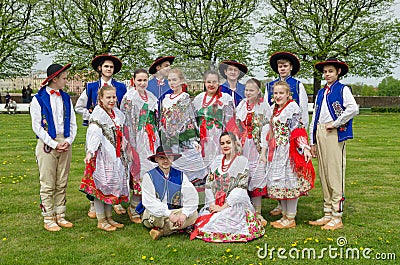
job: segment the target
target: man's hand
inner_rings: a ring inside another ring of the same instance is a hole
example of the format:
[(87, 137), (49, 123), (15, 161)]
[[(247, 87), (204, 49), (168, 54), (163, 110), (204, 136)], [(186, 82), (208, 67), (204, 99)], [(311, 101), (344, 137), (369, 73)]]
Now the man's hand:
[(333, 122), (328, 122), (330, 123), (326, 123), (325, 126), (326, 130), (329, 132), (330, 132), (334, 129), (337, 129), (333, 126)]
[(56, 149), (56, 151), (60, 153), (68, 151), (70, 145), (69, 143), (65, 141), (65, 142), (61, 144), (62, 143), (58, 143)]
[(178, 220), (179, 217), (178, 216), (176, 213), (171, 213), (169, 216), (170, 221), (175, 224)]
[(311, 153), (313, 158), (317, 158), (317, 145), (312, 145), (311, 148)]
[(175, 224), (175, 226), (180, 227), (180, 229), (185, 222), (187, 218), (188, 217), (184, 214), (180, 214), (179, 216), (178, 214), (178, 220)]
[(174, 226), (179, 228), (183, 225), (187, 218), (188, 217), (184, 214), (181, 214), (171, 213), (169, 217), (170, 221), (174, 224)]

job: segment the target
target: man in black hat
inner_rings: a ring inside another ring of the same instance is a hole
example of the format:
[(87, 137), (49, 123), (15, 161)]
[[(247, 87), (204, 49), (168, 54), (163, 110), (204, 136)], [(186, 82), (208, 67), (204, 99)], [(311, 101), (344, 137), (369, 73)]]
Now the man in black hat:
[(149, 80), (147, 90), (153, 93), (161, 103), (165, 96), (165, 95), (173, 93), (173, 92), (168, 83), (167, 78), (170, 69), (170, 65), (172, 65), (174, 61), (175, 57), (173, 56), (166, 56), (162, 57), (158, 57), (152, 64), (149, 68), (149, 73), (154, 77)]
[[(77, 101), (75, 108), (76, 112), (82, 115), (83, 121), (83, 126), (88, 126), (88, 122), (92, 111), (97, 104), (97, 96), (99, 88), (106, 85), (111, 85), (116, 88), (117, 101), (118, 108), (124, 96), (127, 91), (126, 84), (116, 81), (112, 76), (120, 71), (122, 67), (122, 63), (120, 59), (112, 55), (108, 54), (97, 55), (92, 61), (91, 64), (93, 68), (99, 75), (99, 80), (92, 82), (87, 83), (86, 88), (81, 94)], [(96, 218), (96, 214), (94, 206), (93, 198), (89, 196), (88, 199), (91, 201), (89, 210), (87, 215), (91, 218)], [(126, 210), (120, 205), (115, 205), (113, 207), (117, 214), (121, 214), (126, 213)]]
[(91, 112), (97, 104), (97, 93), (99, 88), (105, 85), (111, 85), (115, 87), (117, 92), (118, 107), (120, 103), (127, 90), (126, 85), (113, 79), (112, 76), (120, 71), (122, 67), (122, 63), (120, 59), (112, 55), (108, 54), (103, 54), (98, 56), (97, 56), (92, 60), (91, 64), (93, 68), (99, 75), (99, 80), (92, 82), (87, 83), (86, 88), (82, 93), (79, 98), (76, 104), (75, 108), (76, 112), (82, 115), (84, 122), (84, 126), (88, 125), (87, 123), (89, 119)]
[(143, 176), (142, 185), (142, 202), (137, 208), (138, 213), (142, 215), (143, 224), (147, 227), (151, 229), (149, 233), (153, 240), (157, 240), (162, 236), (166, 236), (192, 225), (197, 219), (197, 211), (199, 199), (196, 189), (183, 172), (171, 167), (173, 161), (181, 157), (181, 154), (173, 153), (170, 147), (166, 146), (159, 146), (155, 154), (148, 157), (151, 162), (159, 163), (157, 167), (149, 171)]
[(223, 60), (219, 65), (219, 71), (222, 77), (226, 79), (225, 83), (221, 85), (221, 92), (229, 94), (234, 99), (235, 107), (239, 106), (240, 101), (245, 98), (245, 85), (238, 82), (238, 80), (242, 78), (248, 71), (247, 66), (234, 60)]
[(72, 103), (69, 94), (61, 90), (66, 86), (67, 80), (67, 70), (72, 65), (70, 64), (63, 66), (59, 64), (52, 64), (47, 69), (47, 77), (42, 84), (43, 85), (38, 92), (33, 98), (30, 108), (30, 112), (32, 120), (32, 128), (38, 139), (35, 152), (40, 175), (40, 194), (42, 213), (44, 220), (44, 228), (52, 232), (61, 230), (61, 226), (68, 228), (74, 225), (65, 219), (66, 204), (66, 192), (72, 152), (71, 148), (77, 132), (76, 118)]
[(323, 190), (324, 202), (323, 208), (324, 212), (324, 216), (314, 221), (309, 221), (310, 225), (319, 226), (326, 230), (335, 230), (343, 227), (342, 219), (344, 196), (344, 192), (346, 161), (346, 140), (353, 138), (352, 122), (354, 117), (360, 111), (349, 87), (341, 83), (338, 79), (347, 73), (349, 68), (347, 64), (335, 58), (329, 58), (314, 65), (319, 72), (322, 72), (326, 81), (326, 85), (318, 91), (315, 103), (315, 107), (309, 132), (310, 133), (311, 152), (314, 158), (318, 157), (318, 162), (321, 185)]

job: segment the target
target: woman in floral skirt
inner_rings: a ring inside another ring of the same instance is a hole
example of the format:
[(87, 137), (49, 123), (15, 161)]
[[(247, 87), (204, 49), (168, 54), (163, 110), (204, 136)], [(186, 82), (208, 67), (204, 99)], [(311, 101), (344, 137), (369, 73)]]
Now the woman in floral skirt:
[(245, 87), (245, 99), (241, 101), (236, 109), (236, 119), (239, 129), (240, 127), (241, 142), (243, 147), (242, 154), (244, 156), (249, 160), (249, 184), (248, 189), (251, 200), (257, 212), (257, 216), (260, 220), (263, 226), (267, 225), (267, 222), (261, 214), (261, 198), (267, 194), (266, 189), (265, 163), (260, 159), (261, 147), (261, 132), (267, 130), (271, 112), (269, 104), (264, 101), (261, 91), (261, 84), (259, 80), (252, 78), (247, 81)]
[(184, 172), (190, 181), (194, 181), (198, 179), (202, 179), (206, 176), (207, 171), (202, 158), (199, 141), (198, 126), (197, 128), (195, 111), (189, 95), (186, 91), (186, 81), (182, 71), (176, 68), (170, 71), (167, 78), (170, 87), (173, 91), (173, 93), (165, 96), (161, 105), (160, 129), (161, 135), (161, 143), (170, 146), (174, 153), (182, 154), (181, 158), (173, 162), (173, 167)]
[(311, 149), (308, 143), (307, 133), (301, 121), (301, 111), (299, 106), (294, 101), (290, 99), (290, 86), (284, 81), (277, 81), (273, 87), (273, 97), (275, 102), (272, 106), (272, 115), (270, 121), (270, 127), (267, 133), (263, 133), (262, 140), (263, 140), (261, 157), (266, 164), (267, 189), (268, 197), (274, 199), (279, 200), (282, 207), (282, 213), (283, 217), (278, 221), (269, 223), (276, 228), (292, 228), (296, 226), (295, 217), (297, 213), (297, 209), (298, 197), (306, 195), (308, 191), (314, 187), (315, 172), (311, 160)]
[(128, 202), (129, 195), (128, 178), (128, 171), (129, 165), (124, 146), (125, 140), (123, 136), (122, 130), (125, 118), (123, 113), (116, 107), (117, 99), (116, 94), (116, 90), (113, 86), (107, 85), (100, 88), (98, 93), (99, 103), (94, 109), (91, 116), (86, 136), (86, 145), (87, 153), (84, 159), (86, 166), (85, 173), (80, 186), (80, 190), (90, 196), (94, 197), (94, 202), (98, 224), (98, 228), (107, 231), (113, 231), (124, 226), (123, 224), (117, 222), (112, 219), (112, 206), (124, 202)]
[(218, 73), (213, 70), (209, 70), (204, 74), (203, 79), (205, 88), (205, 92), (201, 93), (194, 98), (193, 103), (195, 109), (197, 113), (197, 120), (200, 132), (200, 142), (202, 149), (202, 155), (206, 166), (210, 166), (216, 156), (221, 153), (219, 145), (219, 138), (221, 134), (225, 129), (227, 124), (234, 116), (234, 105), (232, 97), (226, 93), (221, 93), (219, 84), (220, 80)]
[(136, 207), (141, 200), (141, 181), (144, 174), (158, 165), (148, 160), (147, 157), (153, 154), (159, 145), (159, 139), (156, 120), (158, 105), (158, 100), (153, 94), (147, 91), (148, 83), (148, 72), (144, 69), (137, 69), (133, 75), (133, 87), (125, 94), (121, 103), (121, 111), (126, 115), (124, 130), (125, 137), (128, 139), (128, 147), (133, 155), (133, 160), (130, 169), (130, 186), (132, 191), (132, 195), (130, 201), (130, 205), (128, 208), (128, 215), (133, 223), (141, 223), (140, 215), (136, 211)]

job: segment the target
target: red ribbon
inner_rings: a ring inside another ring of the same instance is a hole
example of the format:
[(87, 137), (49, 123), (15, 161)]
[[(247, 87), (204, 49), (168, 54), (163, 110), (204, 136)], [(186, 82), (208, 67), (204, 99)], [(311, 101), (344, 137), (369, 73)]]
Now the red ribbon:
[(147, 123), (145, 127), (146, 133), (147, 131), (150, 146), (150, 150), (151, 150), (153, 154), (154, 152), (154, 144), (156, 139), (155, 136), (153, 129), (155, 127), (151, 124)]
[(205, 157), (204, 144), (207, 140), (206, 138), (207, 136), (206, 119), (203, 116), (202, 121), (200, 127), (200, 142), (202, 150), (202, 157)]
[(252, 139), (253, 138), (252, 133), (252, 126), (253, 112), (248, 112), (246, 116), (244, 124), (245, 124), (247, 132), (247, 137), (248, 139)]
[(215, 204), (219, 206), (222, 206), (225, 202), (226, 197), (226, 193), (222, 190), (218, 191), (217, 191), (215, 195)]
[(123, 135), (122, 131), (121, 131), (119, 126), (116, 126), (116, 141), (117, 139), (116, 148), (116, 156), (119, 157), (121, 156), (121, 144)]
[(271, 162), (273, 158), (274, 153), (276, 146), (276, 141), (273, 133), (272, 132), (273, 129), (271, 128), (268, 133), (267, 135), (268, 147), (268, 161)]

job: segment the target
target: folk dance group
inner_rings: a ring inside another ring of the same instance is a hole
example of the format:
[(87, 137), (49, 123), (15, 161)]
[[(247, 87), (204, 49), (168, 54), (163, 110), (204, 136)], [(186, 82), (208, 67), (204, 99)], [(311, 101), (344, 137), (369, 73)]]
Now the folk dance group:
[[(318, 157), (319, 170), (324, 197), (324, 216), (309, 224), (332, 230), (344, 227), (341, 218), (343, 209), (345, 163), (345, 140), (352, 138), (352, 119), (359, 111), (349, 88), (339, 82), (339, 78), (347, 73), (348, 65), (334, 58), (315, 64), (316, 69), (323, 73), (327, 84), (317, 95), (315, 109), (310, 126), (310, 144), (307, 137), (308, 117), (307, 96), (303, 84), (293, 77), (300, 70), (300, 61), (290, 52), (277, 52), (270, 57), (271, 67), (280, 77), (266, 85), (265, 98), (261, 92), (261, 83), (253, 77), (244, 84), (238, 82), (248, 71), (246, 66), (236, 61), (223, 61), (219, 66), (219, 72), (210, 70), (203, 75), (204, 91), (193, 99), (189, 96), (183, 72), (177, 68), (170, 68), (176, 57), (170, 56), (157, 58), (148, 70), (139, 69), (134, 72), (131, 89), (111, 77), (123, 67), (118, 57), (106, 54), (95, 57), (91, 64), (99, 74), (99, 81), (88, 84), (78, 100), (74, 110), (83, 116), (87, 128), (84, 176), (79, 189), (87, 195), (91, 205), (88, 215), (98, 220), (98, 228), (109, 232), (125, 226), (112, 219), (113, 208), (118, 215), (126, 212), (121, 203), (129, 203), (128, 214), (133, 223), (142, 223), (150, 229), (150, 235), (154, 240), (185, 229), (190, 232), (190, 239), (199, 238), (208, 242), (245, 242), (263, 236), (267, 222), (261, 212), (262, 197), (276, 199), (279, 205), (269, 213), (275, 215), (282, 214), (282, 218), (269, 224), (280, 229), (296, 227), (297, 200), (313, 188), (315, 175), (310, 158)], [(40, 197), (45, 230), (57, 231), (74, 225), (65, 219), (65, 193), (71, 157), (71, 145), (76, 135), (77, 128), (75, 114), (69, 95), (61, 90), (65, 87), (68, 65), (52, 64), (47, 71), (47, 78), (33, 100), (31, 109), (32, 127), (38, 138), (36, 153), (40, 176)], [(205, 192), (204, 207), (198, 212), (199, 200), (198, 189), (203, 185)], [(226, 81), (221, 86), (220, 74)], [(149, 73), (154, 77), (149, 80)]]

